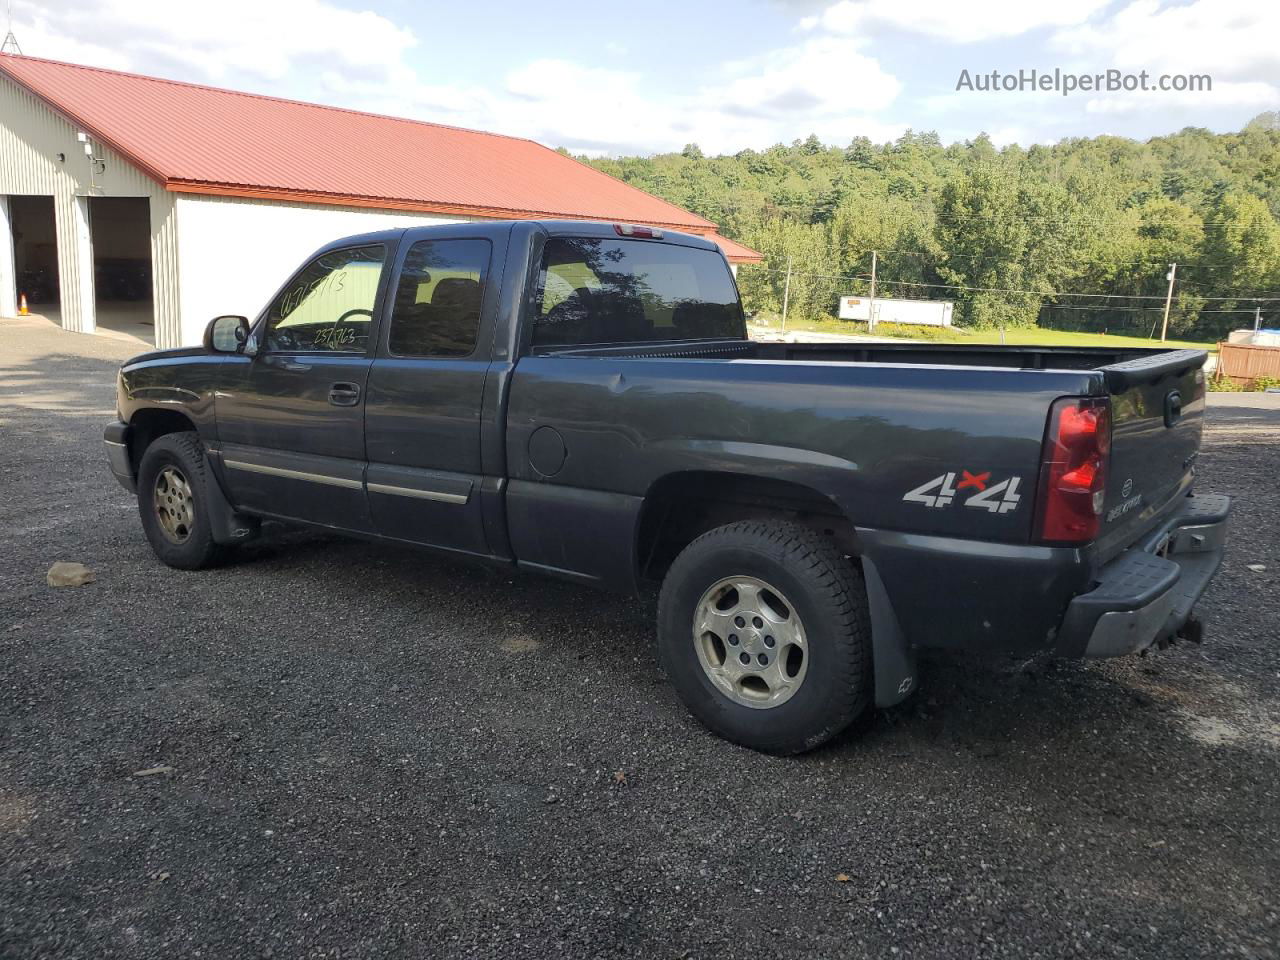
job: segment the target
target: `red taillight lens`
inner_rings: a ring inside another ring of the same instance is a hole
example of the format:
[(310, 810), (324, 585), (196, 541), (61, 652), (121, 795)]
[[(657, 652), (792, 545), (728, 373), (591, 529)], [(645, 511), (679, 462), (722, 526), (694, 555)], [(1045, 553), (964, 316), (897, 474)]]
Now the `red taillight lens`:
[(1098, 534), (1105, 495), (1106, 466), (1111, 443), (1111, 415), (1109, 399), (1101, 398), (1065, 398), (1055, 402), (1051, 410), (1043, 455), (1037, 529), (1040, 541), (1081, 543), (1093, 540)]

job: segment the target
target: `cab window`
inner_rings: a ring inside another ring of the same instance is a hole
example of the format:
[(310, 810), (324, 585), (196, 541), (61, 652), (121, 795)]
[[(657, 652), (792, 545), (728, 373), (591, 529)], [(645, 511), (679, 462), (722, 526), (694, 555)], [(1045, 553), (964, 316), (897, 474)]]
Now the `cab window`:
[(397, 287), (390, 327), (388, 344), (391, 355), (409, 357), (466, 357), (476, 348), (484, 288), (491, 250), (490, 242), (484, 239), (470, 238), (421, 241), (413, 245), (406, 255)]
[(744, 320), (732, 275), (722, 256), (711, 250), (650, 241), (585, 238), (552, 238), (545, 245), (532, 334), (533, 346), (549, 346), (720, 338), (744, 338)]
[(275, 352), (339, 352), (362, 353), (366, 351), (378, 285), (385, 257), (383, 245), (371, 245), (328, 252), (320, 256), (300, 272), (270, 306), (263, 349)]

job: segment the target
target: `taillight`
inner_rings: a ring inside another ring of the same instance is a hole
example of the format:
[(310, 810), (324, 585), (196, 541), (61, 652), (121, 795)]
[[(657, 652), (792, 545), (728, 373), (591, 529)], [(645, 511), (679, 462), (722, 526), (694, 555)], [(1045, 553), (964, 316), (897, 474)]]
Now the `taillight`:
[(1111, 443), (1111, 412), (1109, 399), (1104, 398), (1063, 398), (1052, 405), (1043, 452), (1037, 530), (1039, 539), (1048, 542), (1084, 543), (1093, 540), (1099, 532), (1104, 501), (1108, 457)]

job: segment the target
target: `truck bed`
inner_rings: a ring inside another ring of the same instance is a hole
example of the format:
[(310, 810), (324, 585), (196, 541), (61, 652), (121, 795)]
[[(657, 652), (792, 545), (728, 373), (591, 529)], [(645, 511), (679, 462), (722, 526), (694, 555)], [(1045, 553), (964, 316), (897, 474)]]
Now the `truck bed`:
[(919, 343), (906, 341), (899, 343), (858, 342), (800, 343), (725, 340), (709, 341), (668, 342), (601, 347), (555, 348), (538, 351), (541, 355), (643, 358), (745, 359), (779, 361), (909, 364), (928, 364), (1029, 369), (1094, 370), (1170, 353), (1197, 353), (1201, 351), (1173, 351), (1161, 348), (1132, 348), (1048, 346), (1044, 347)]
[[(1030, 541), (1047, 417), (1055, 399), (1067, 396), (1111, 397), (1114, 441), (1098, 555), (1106, 560), (1140, 536), (1190, 487), (1203, 412), (1203, 351), (1178, 349), (981, 346), (905, 343), (772, 343), (728, 339), (543, 349), (519, 362), (510, 419), (512, 464), (523, 460), (520, 422), (552, 423), (569, 438), (570, 461), (556, 479), (561, 485), (591, 487), (600, 484), (600, 472), (587, 464), (617, 464), (604, 472), (617, 492), (642, 497), (654, 470), (743, 468), (734, 457), (747, 457), (755, 470), (824, 488), (854, 523), (886, 529), (1022, 543)], [(962, 471), (1018, 480), (1021, 505), (1006, 512), (923, 509), (910, 493), (932, 478)], [(1167, 403), (1176, 396), (1179, 408), (1171, 421)]]

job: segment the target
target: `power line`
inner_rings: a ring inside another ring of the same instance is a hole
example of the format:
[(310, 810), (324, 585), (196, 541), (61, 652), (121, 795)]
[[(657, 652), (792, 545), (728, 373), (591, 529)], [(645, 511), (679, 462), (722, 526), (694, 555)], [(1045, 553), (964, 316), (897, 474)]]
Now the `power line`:
[[(1178, 281), (1180, 285), (1190, 285), (1198, 287), (1213, 289), (1218, 289), (1211, 283), (1200, 281), (1188, 280), (1179, 275)], [(1232, 294), (1235, 299), (1259, 299), (1259, 291), (1231, 291)], [(1265, 290), (1260, 298), (1264, 299), (1270, 299), (1265, 296)], [(1180, 269), (1183, 265), (1179, 263)]]
[[(1160, 306), (1124, 306), (1120, 305), (1114, 306), (1109, 305), (1105, 306), (1045, 304), (1040, 309), (1088, 311), (1103, 312), (1161, 310)], [(1255, 309), (1216, 309), (1195, 311), (1198, 314), (1234, 314), (1241, 313), (1254, 315)]]
[[(948, 259), (985, 260), (990, 259), (990, 255), (947, 253), (898, 249), (877, 249), (880, 254), (893, 253), (940, 259)], [(1072, 257), (1070, 263), (1089, 263), (1119, 266), (1167, 266), (1168, 260), (1144, 260), (1120, 261), (1097, 258), (1080, 258)], [(1234, 269), (1238, 264), (1184, 264), (1180, 266), (1199, 269)], [(857, 255), (861, 256), (871, 252), (871, 250), (863, 250)]]
[[(1072, 224), (1121, 224), (1123, 215), (1138, 209), (1133, 207), (1119, 209), (1117, 216), (1060, 215), (1055, 216), (1043, 215), (1012, 216), (991, 214), (944, 213), (937, 210), (932, 211), (933, 216), (955, 221), (977, 220), (998, 221), (1005, 223), (1037, 223), (1042, 222)], [(769, 198), (769, 203), (778, 207), (813, 207), (813, 199), (802, 197)], [(1216, 219), (1196, 220), (1195, 224), (1202, 227), (1231, 225), (1234, 221)], [(1162, 226), (1160, 222), (1143, 219), (1139, 219), (1137, 224), (1140, 228), (1146, 226)]]
[[(1087, 293), (1063, 291), (984, 287), (956, 284), (942, 284), (919, 281), (901, 281), (879, 278), (877, 282), (883, 284), (974, 292), (1024, 294), (1045, 297), (1098, 298), (1112, 300), (1146, 300), (1165, 301), (1166, 295)], [(1196, 295), (1198, 300), (1205, 302), (1217, 302), (1249, 300), (1257, 302), (1280, 301), (1280, 295), (1265, 296), (1237, 294), (1228, 296), (1203, 297)], [(790, 271), (792, 277), (855, 281), (870, 281), (870, 275), (831, 275)], [(761, 267), (758, 272), (780, 275), (789, 272)]]
[[(1117, 216), (1040, 216), (1032, 215), (1020, 216), (950, 213), (935, 210), (930, 211), (934, 217), (954, 221), (980, 221), (1008, 223), (1039, 223), (1124, 225), (1123, 215), (1136, 208), (1121, 208)], [(814, 204), (812, 198), (797, 197), (793, 198), (772, 198), (767, 202), (778, 207), (794, 207), (811, 208)], [(1196, 220), (1193, 226), (1208, 227), (1233, 225), (1234, 221), (1216, 219)], [(1138, 219), (1137, 228), (1163, 226), (1157, 221)]]
[[(1045, 223), (1118, 224), (1122, 221), (1117, 217), (1093, 216), (1018, 216), (971, 214), (959, 214), (934, 211), (934, 216), (942, 219), (959, 220), (998, 221), (1004, 223)], [(1204, 226), (1224, 226), (1235, 222), (1224, 220), (1198, 220), (1195, 225)], [(1140, 220), (1138, 226), (1158, 226), (1161, 224)], [(1122, 210), (1121, 214), (1127, 211)]]
[[(1087, 297), (1109, 299), (1135, 299), (1163, 301), (1167, 298), (1163, 295), (1076, 293), (1064, 291), (979, 287), (951, 284), (937, 284), (913, 281), (880, 280), (879, 283), (966, 291), (973, 292), (995, 292), (1029, 294), (1044, 297)], [(1205, 297), (1197, 298), (1205, 302), (1251, 300), (1280, 301), (1280, 296), (1260, 297), (1227, 296), (1223, 297)]]
[[(824, 279), (847, 280), (870, 280), (870, 275), (830, 275), (811, 273), (801, 273), (792, 271), (790, 275), (800, 277), (812, 277)], [(788, 270), (783, 270), (763, 268), (756, 268), (753, 273), (763, 272), (778, 275), (784, 275), (788, 273)]]

